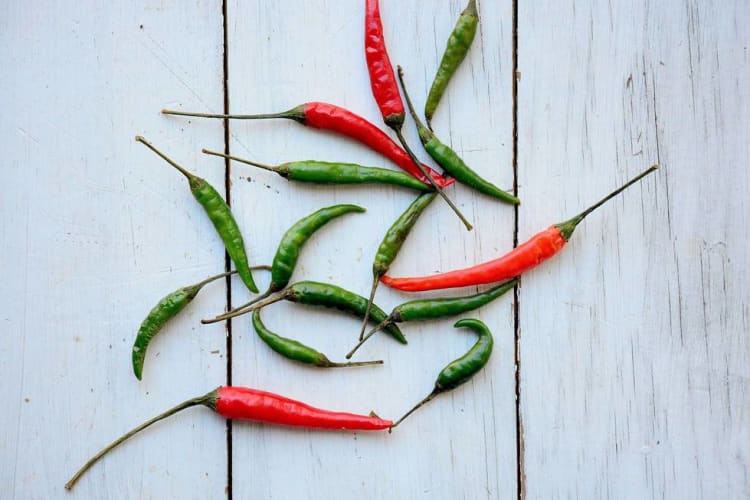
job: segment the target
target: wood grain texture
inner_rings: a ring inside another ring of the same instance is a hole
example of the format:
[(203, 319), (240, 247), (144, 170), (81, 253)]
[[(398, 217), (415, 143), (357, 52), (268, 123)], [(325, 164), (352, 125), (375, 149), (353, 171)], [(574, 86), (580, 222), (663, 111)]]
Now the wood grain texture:
[[(515, 492), (514, 381), (511, 297), (507, 296), (478, 313), (470, 313), (487, 321), (497, 337), (496, 351), (486, 372), (462, 388), (431, 403), (392, 434), (340, 434), (300, 431), (234, 423), (233, 432), (233, 491), (236, 498), (514, 498)], [(363, 2), (342, 1), (229, 2), (230, 107), (233, 112), (274, 112), (313, 100), (332, 102), (357, 112), (385, 129), (370, 90), (365, 64)], [(438, 371), (474, 343), (473, 336), (451, 328), (455, 319), (403, 327), (410, 343), (407, 348), (386, 337), (374, 338), (358, 355), (359, 359), (383, 358), (385, 366), (324, 372), (294, 365), (276, 355), (256, 338), (247, 316), (233, 323), (233, 381), (273, 390), (324, 407), (366, 412), (373, 408), (382, 416), (396, 418), (431, 390)], [(232, 164), (232, 201), (243, 227), (250, 228), (261, 261), (270, 259), (283, 232), (297, 219), (321, 207), (338, 203), (356, 203), (368, 208), (367, 214), (346, 216), (323, 229), (306, 246), (294, 277), (337, 283), (365, 296), (370, 291), (372, 258), (386, 230), (416, 195), (403, 189), (349, 187), (332, 189), (295, 185), (271, 174)], [(487, 177), (505, 187), (512, 186), (511, 150), (510, 1), (483, 3), (484, 27), (447, 93), (434, 121), (436, 132)], [(512, 246), (513, 209), (457, 185), (447, 191), (481, 230), (468, 233), (444, 202), (438, 199), (425, 212), (392, 267), (395, 275), (447, 270), (487, 258)], [(448, 35), (465, 2), (424, 3), (383, 0), (380, 4), (392, 63), (403, 65), (412, 96), (421, 109)], [(231, 123), (232, 153), (270, 164), (303, 159), (353, 162), (396, 169), (388, 160), (348, 140), (288, 122)], [(262, 317), (270, 329), (317, 347), (334, 359), (341, 359), (356, 338), (360, 322), (339, 314), (291, 304), (269, 306)], [(387, 310), (412, 297), (381, 288), (376, 302)], [(413, 125), (408, 121), (405, 131), (416, 152), (424, 159)], [(237, 304), (247, 298), (236, 292)]]
[[(658, 172), (588, 218), (558, 257), (524, 276), (520, 297), (521, 361), (522, 495), (529, 498), (750, 498), (750, 310), (748, 296), (747, 172), (750, 89), (746, 1), (565, 2), (518, 2), (518, 160), (521, 240), (577, 212), (652, 163), (662, 164)], [(97, 449), (148, 417), (225, 382), (225, 325), (199, 326), (197, 320), (225, 309), (225, 282), (213, 283), (151, 346), (140, 384), (131, 374), (130, 351), (139, 322), (164, 294), (224, 269), (224, 248), (179, 174), (132, 139), (139, 133), (224, 191), (224, 163), (199, 154), (200, 148), (225, 149), (222, 122), (160, 116), (161, 107), (220, 112), (224, 107), (223, 54), (229, 51), (229, 105), (234, 112), (277, 112), (310, 100), (332, 101), (381, 124), (369, 87), (363, 51), (362, 2), (341, 0), (229, 1), (225, 48), (221, 1), (114, 3), (103, 6), (38, 2), (5, 6), (0, 26), (2, 169), (11, 186), (0, 198), (0, 321), (0, 399), (0, 479), (4, 498), (61, 498), (67, 478)], [(496, 333), (495, 353), (484, 373), (422, 409), (392, 434), (314, 432), (235, 422), (229, 451), (223, 421), (207, 411), (191, 410), (123, 445), (84, 476), (70, 498), (220, 498), (227, 495), (228, 455), (231, 451), (233, 498), (517, 498), (515, 387), (512, 297), (506, 296), (476, 314)], [(290, 364), (259, 342), (247, 316), (233, 321), (233, 382), (277, 392), (323, 407), (396, 417), (431, 390), (437, 371), (475, 342), (451, 320), (404, 326), (408, 347), (379, 335), (356, 358), (385, 360), (385, 366), (324, 372)], [(357, 202), (369, 211), (343, 217), (321, 230), (304, 249), (294, 278), (333, 282), (365, 295), (369, 290), (372, 257), (385, 231), (416, 195), (403, 189), (367, 187), (323, 188), (301, 186), (233, 162), (230, 175), (232, 204), (254, 263), (270, 262), (281, 234), (297, 219), (323, 206)], [(450, 86), (433, 122), (436, 132), (478, 171), (502, 187), (512, 186), (512, 1), (479, 1), (482, 20), (474, 45)], [(439, 198), (427, 209), (393, 266), (393, 275), (415, 275), (455, 269), (498, 256), (512, 248), (513, 210), (457, 185), (447, 191), (477, 226), (470, 234)], [(404, 66), (412, 97), (421, 109), (448, 35), (466, 1), (431, 2), (380, 0), (391, 60)], [(266, 163), (303, 159), (337, 160), (395, 168), (389, 161), (348, 140), (283, 121), (230, 124), (231, 152)], [(339, 361), (353, 343), (360, 323), (337, 313), (279, 303), (262, 315), (268, 328), (312, 345)], [(381, 288), (376, 301), (385, 309), (417, 297)], [(235, 278), (230, 287), (235, 305), (250, 297)], [(423, 159), (416, 134), (407, 119), (406, 136)]]
[(747, 21), (750, 15), (746, 1), (566, 2), (519, 3), (519, 181), (524, 204), (520, 222), (521, 239), (576, 212), (652, 163), (661, 163), (659, 172), (588, 218), (559, 257), (524, 277), (520, 301), (522, 418), (525, 432), (525, 488), (528, 498), (747, 498), (749, 494), (750, 342), (748, 336), (747, 251), (748, 133), (750, 106)]
[[(79, 2), (36, 2), (4, 6), (0, 34), (0, 61), (6, 70), (0, 94), (3, 173), (9, 187), (1, 198), (0, 249), (4, 284), (0, 291), (2, 400), (5, 408), (0, 413), (0, 478), (4, 498), (64, 498), (63, 484), (88, 457), (122, 433), (170, 406), (221, 384), (224, 373), (224, 327), (196, 328), (201, 312), (223, 307), (225, 296), (221, 282), (209, 288), (150, 347), (141, 384), (133, 377), (129, 354), (140, 321), (164, 294), (224, 269), (224, 249), (181, 175), (132, 139), (140, 133), (221, 188), (224, 173), (209, 162), (197, 162), (199, 147), (208, 138), (222, 139), (221, 123), (202, 123), (189, 127), (163, 118), (158, 110), (177, 102), (198, 106), (221, 106), (222, 23), (220, 2), (199, 1), (188, 4), (156, 2), (82, 7)], [(226, 481), (224, 423), (208, 412), (193, 410), (152, 428), (108, 456), (79, 481), (74, 498), (215, 498), (222, 496)]]

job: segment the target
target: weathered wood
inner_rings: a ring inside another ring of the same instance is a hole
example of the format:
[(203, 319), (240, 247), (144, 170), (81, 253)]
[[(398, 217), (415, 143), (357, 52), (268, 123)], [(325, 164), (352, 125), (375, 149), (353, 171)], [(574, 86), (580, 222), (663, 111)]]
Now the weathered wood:
[[(485, 319), (497, 337), (496, 351), (487, 371), (462, 388), (431, 403), (392, 434), (340, 434), (300, 431), (234, 423), (233, 430), (233, 492), (237, 498), (416, 498), (514, 498), (515, 492), (514, 380), (511, 299), (509, 295), (481, 312), (470, 314)], [(363, 2), (341, 1), (318, 2), (228, 2), (230, 102), (232, 112), (273, 112), (317, 99), (345, 106), (385, 128), (370, 91), (363, 48)], [(372, 408), (385, 417), (396, 418), (431, 389), (438, 370), (473, 344), (474, 337), (452, 329), (454, 319), (403, 328), (411, 343), (406, 348), (383, 336), (372, 340), (358, 355), (359, 359), (384, 358), (385, 366), (324, 372), (293, 365), (272, 352), (256, 338), (247, 316), (233, 322), (233, 381), (274, 390), (325, 407), (367, 412)], [(338, 203), (357, 203), (369, 209), (366, 214), (350, 215), (327, 226), (308, 243), (293, 278), (335, 282), (364, 295), (370, 289), (372, 257), (387, 228), (412, 200), (415, 194), (401, 189), (344, 187), (335, 189), (306, 187), (235, 163), (232, 167), (232, 201), (243, 226), (250, 229), (259, 260), (270, 260), (281, 235), (294, 221), (320, 207)], [(483, 28), (433, 120), (436, 132), (465, 156), (476, 169), (505, 188), (512, 185), (511, 150), (511, 2), (483, 2)], [(469, 234), (441, 199), (436, 200), (425, 212), (393, 266), (393, 274), (429, 273), (464, 266), (512, 247), (513, 209), (459, 185), (447, 191), (479, 228)], [(465, 1), (430, 4), (382, 0), (381, 9), (392, 63), (403, 65), (412, 96), (421, 109), (445, 42)], [(300, 159), (338, 160), (397, 169), (390, 161), (348, 140), (288, 122), (231, 123), (233, 153), (271, 164)], [(263, 316), (268, 328), (310, 344), (339, 360), (356, 340), (360, 322), (335, 313), (316, 311), (298, 305), (282, 304), (269, 307)], [(376, 300), (385, 310), (414, 296), (394, 293), (381, 287)], [(418, 154), (425, 158), (410, 120), (404, 130)], [(233, 291), (235, 304), (247, 298), (240, 291)]]
[(748, 214), (747, 132), (750, 118), (750, 67), (747, 60), (748, 35), (743, 22), (750, 17), (747, 2), (564, 2), (519, 2), (519, 182), (524, 203), (520, 221), (520, 239), (573, 214), (653, 162), (662, 164), (659, 172), (586, 220), (559, 257), (525, 276), (520, 301), (521, 347), (521, 399), (525, 449), (525, 487), (528, 498), (745, 498), (749, 495), (750, 353), (747, 282)]
[[(581, 209), (653, 162), (662, 164), (659, 172), (586, 220), (559, 256), (524, 276), (520, 299), (523, 492), (530, 498), (748, 498), (750, 367), (746, 202), (750, 98), (746, 30), (749, 8), (741, 1), (596, 2), (518, 2), (520, 241)], [(0, 271), (6, 283), (0, 290), (0, 371), (5, 409), (0, 414), (0, 479), (9, 498), (58, 498), (63, 484), (86, 458), (124, 431), (167, 407), (225, 382), (225, 326), (198, 326), (198, 320), (225, 309), (225, 283), (214, 283), (152, 344), (141, 383), (132, 376), (129, 351), (140, 321), (160, 296), (224, 269), (224, 248), (179, 175), (132, 139), (140, 133), (223, 191), (224, 164), (199, 154), (200, 148), (224, 149), (223, 127), (219, 121), (162, 117), (157, 110), (168, 107), (219, 112), (223, 109), (223, 20), (220, 1), (81, 9), (78, 4), (6, 6), (0, 32), (0, 61), (6, 69), (0, 98), (4, 172), (11, 186), (0, 199)], [(237, 498), (512, 498), (516, 496), (515, 376), (511, 296), (477, 313), (496, 333), (496, 351), (487, 369), (469, 384), (423, 408), (392, 434), (313, 432), (242, 423), (233, 424), (233, 492)], [(229, 100), (232, 112), (279, 111), (312, 99), (341, 104), (380, 124), (365, 69), (361, 1), (228, 2)], [(358, 359), (384, 358), (385, 366), (324, 372), (292, 365), (259, 342), (246, 316), (233, 322), (233, 383), (276, 391), (324, 407), (397, 417), (431, 389), (437, 371), (474, 342), (448, 320), (404, 327), (408, 348), (382, 335), (363, 348)], [(336, 220), (309, 241), (294, 278), (330, 281), (367, 294), (372, 256), (386, 229), (415, 196), (407, 190), (385, 188), (316, 188), (288, 183), (277, 176), (232, 163), (232, 201), (253, 262), (270, 262), (279, 238), (291, 223), (325, 204), (358, 203), (369, 211)], [(217, 498), (228, 487), (225, 424), (213, 414), (195, 409), (155, 427), (107, 457), (80, 482), (75, 493), (86, 498)], [(435, 131), (477, 170), (503, 187), (512, 186), (512, 2), (479, 2), (483, 25), (434, 119)], [(440, 199), (428, 208), (393, 266), (393, 275), (424, 274), (463, 267), (504, 253), (512, 247), (513, 210), (458, 185), (447, 190), (477, 227), (469, 234)], [(466, 1), (436, 2), (381, 0), (391, 60), (404, 66), (412, 95), (421, 108), (448, 34)], [(387, 160), (347, 140), (289, 122), (231, 123), (231, 152), (271, 164), (298, 159), (340, 160), (396, 168)], [(267, 326), (341, 359), (357, 335), (359, 322), (332, 312), (279, 303), (263, 313)], [(415, 297), (381, 288), (377, 301), (385, 309)], [(231, 281), (235, 305), (249, 298), (238, 280)], [(406, 135), (423, 159), (415, 132), (407, 119)]]
[[(4, 284), (0, 291), (2, 400), (0, 450), (0, 480), (5, 498), (63, 498), (63, 484), (90, 455), (136, 424), (178, 402), (224, 382), (224, 327), (198, 328), (198, 318), (225, 305), (224, 283), (214, 284), (154, 342), (147, 357), (143, 383), (135, 380), (130, 363), (131, 346), (141, 320), (166, 292), (224, 270), (224, 249), (180, 175), (132, 139), (139, 133), (223, 189), (223, 169), (200, 159), (199, 146), (222, 137), (221, 123), (187, 123), (161, 117), (159, 109), (176, 104), (217, 108), (222, 106), (222, 21), (220, 1), (201, 1), (168, 5), (158, 2), (81, 8), (78, 2), (24, 3), (3, 6), (0, 61), (5, 69), (0, 97), (4, 181), (8, 188), (0, 199), (0, 249)], [(226, 481), (225, 425), (208, 412), (193, 410), (148, 430), (101, 461), (76, 485), (75, 498), (217, 498), (223, 494)]]

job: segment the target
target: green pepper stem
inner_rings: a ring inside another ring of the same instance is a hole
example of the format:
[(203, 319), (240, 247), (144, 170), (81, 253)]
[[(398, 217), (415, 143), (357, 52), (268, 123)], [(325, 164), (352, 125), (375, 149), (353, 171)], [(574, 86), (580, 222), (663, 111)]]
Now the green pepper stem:
[(431, 131), (426, 128), (419, 118), (416, 112), (405, 85), (403, 68), (398, 64), (397, 69), (398, 76), (409, 111), (418, 128), (420, 139), (422, 139), (423, 143), (430, 139), (433, 134)]
[(393, 424), (389, 430), (396, 427), (404, 420), (410, 415), (425, 404), (432, 400), (436, 396), (442, 391), (435, 389), (432, 392), (405, 414)]
[(136, 141), (142, 143), (163, 159), (172, 166), (182, 173), (188, 180), (192, 180), (198, 178), (196, 176), (175, 162), (155, 147), (143, 137), (138, 134), (135, 138)]
[(237, 273), (236, 269), (215, 275), (207, 278), (191, 286), (195, 288), (200, 289), (207, 284), (224, 277)]
[[(216, 280), (233, 274), (237, 274), (236, 268), (235, 270), (217, 274), (197, 283), (193, 286), (200, 288)], [(259, 264), (256, 266), (250, 266), (250, 271), (260, 271), (258, 270), (270, 271), (272, 267), (267, 264)], [(261, 295), (259, 298), (267, 297), (267, 295)]]
[(329, 361), (321, 366), (328, 368), (337, 368), (356, 367), (376, 365), (382, 365), (384, 360), (373, 360), (371, 361), (347, 362), (342, 363)]
[(611, 199), (619, 194), (632, 185), (659, 168), (656, 164), (650, 167), (637, 176), (632, 179), (625, 184), (609, 194), (576, 216), (562, 223), (556, 224), (561, 233), (563, 238), (567, 241), (571, 236), (577, 225), (587, 217), (592, 212)]
[(400, 127), (394, 127), (393, 128), (402, 146), (423, 175), (427, 178), (433, 187), (441, 196), (455, 213), (470, 232), (473, 228), (473, 226), (453, 202), (437, 184), (430, 174), (428, 174), (419, 160), (410, 148), (403, 135)]
[[(231, 271), (223, 272), (207, 278), (197, 283), (193, 286), (200, 289), (207, 284), (224, 277), (235, 274), (239, 271), (233, 270)], [(257, 265), (249, 267), (250, 270), (271, 270), (271, 266), (267, 265)]]
[(379, 276), (375, 274), (372, 284), (370, 293), (369, 298), (365, 312), (361, 329), (359, 336), (359, 341), (362, 341), (367, 324), (369, 318), (377, 287), (379, 283)]
[(267, 290), (263, 294), (252, 301), (231, 310), (212, 319), (202, 319), (201, 324), (210, 324), (232, 318), (249, 313), (284, 299), (290, 294), (286, 291), (274, 297), (266, 298), (271, 292)]
[(231, 312), (235, 312), (246, 308), (254, 304), (267, 297), (274, 292), (269, 288), (264, 292), (257, 297), (241, 305), (236, 307), (224, 314), (227, 314)]
[(183, 410), (194, 406), (201, 405), (212, 407), (216, 398), (216, 391), (212, 391), (207, 394), (202, 396), (189, 399), (147, 421), (133, 429), (111, 443), (101, 450), (84, 464), (71, 478), (65, 485), (66, 490), (71, 490), (78, 480), (87, 470), (112, 449), (139, 432), (155, 423)]
[(232, 160), (277, 173), (281, 173), (279, 167), (267, 165), (227, 154), (210, 150), (203, 148), (202, 153), (215, 156), (221, 157)]
[(244, 114), (222, 114), (208, 113), (186, 112), (166, 109), (162, 109), (160, 113), (167, 115), (194, 117), (205, 118), (232, 119), (247, 119), (251, 120), (258, 119), (270, 119), (283, 118), (296, 119), (295, 116), (294, 110), (277, 113), (257, 114), (246, 115)]
[(470, 15), (476, 17), (478, 17), (478, 12), (476, 2), (476, 0), (469, 0), (467, 6), (462, 13), (462, 15)]
[(371, 337), (376, 333), (389, 325), (394, 323), (392, 316), (389, 315), (385, 320), (371, 330), (359, 340), (358, 344), (353, 347), (345, 356), (346, 359), (350, 359), (359, 348)]

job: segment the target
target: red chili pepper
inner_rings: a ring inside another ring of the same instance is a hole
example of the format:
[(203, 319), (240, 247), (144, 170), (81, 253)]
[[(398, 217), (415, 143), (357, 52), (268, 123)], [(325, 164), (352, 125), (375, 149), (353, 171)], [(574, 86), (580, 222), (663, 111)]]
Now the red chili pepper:
[(366, 0), (365, 11), (365, 52), (372, 90), (374, 96), (386, 124), (392, 128), (401, 128), (405, 120), (405, 109), (395, 77), (394, 71), (386, 49), (378, 0)]
[(310, 428), (344, 430), (385, 430), (393, 425), (392, 421), (379, 418), (373, 414), (369, 416), (319, 409), (298, 401), (265, 391), (243, 387), (221, 387), (205, 395), (188, 400), (145, 422), (122, 436), (107, 446), (86, 462), (64, 487), (70, 490), (81, 476), (105, 454), (132, 436), (155, 423), (183, 410), (194, 406), (203, 405), (215, 411), (226, 418), (256, 421), (280, 425), (297, 426)]
[(562, 249), (572, 235), (577, 225), (589, 214), (604, 203), (659, 167), (654, 165), (583, 212), (569, 220), (552, 226), (537, 234), (508, 253), (494, 260), (464, 269), (423, 277), (392, 278), (386, 275), (381, 278), (382, 282), (390, 287), (411, 292), (460, 287), (498, 282), (518, 276), (553, 256)]
[(325, 429), (348, 430), (381, 430), (389, 428), (393, 423), (389, 420), (385, 420), (375, 416), (369, 416), (319, 409), (298, 401), (265, 391), (243, 387), (220, 387), (213, 398), (213, 409), (225, 418), (234, 419), (250, 420), (283, 425)]
[[(401, 131), (405, 118), (405, 110), (392, 65), (386, 48), (379, 6), (379, 0), (366, 0), (365, 7), (365, 54), (373, 95), (378, 105), (386, 125), (393, 129), (406, 152), (410, 156), (413, 163), (423, 174), (424, 178), (428, 178), (422, 164), (409, 147)], [(469, 230), (473, 228), (471, 224), (436, 182), (432, 182), (433, 186)]]
[[(253, 119), (265, 119), (282, 118), (291, 119), (301, 124), (315, 128), (331, 131), (351, 138), (366, 145), (371, 149), (389, 158), (402, 169), (426, 184), (430, 184), (427, 176), (422, 173), (413, 162), (409, 154), (384, 133), (381, 129), (361, 116), (336, 105), (319, 102), (309, 102), (280, 113), (248, 115), (235, 115), (196, 113), (167, 110), (162, 110), (162, 114), (208, 118)], [(454, 179), (444, 177), (426, 165), (422, 165), (425, 170), (433, 179), (438, 186), (442, 188), (455, 183)]]

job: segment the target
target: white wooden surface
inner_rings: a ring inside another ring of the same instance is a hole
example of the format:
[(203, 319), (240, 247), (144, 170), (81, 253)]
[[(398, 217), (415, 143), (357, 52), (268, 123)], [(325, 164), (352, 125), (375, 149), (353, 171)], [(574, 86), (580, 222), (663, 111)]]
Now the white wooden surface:
[(521, 211), (519, 234), (523, 239), (545, 225), (570, 216), (654, 162), (662, 166), (657, 173), (585, 221), (559, 258), (525, 276), (520, 297), (521, 351), (521, 399), (525, 449), (525, 489), (529, 498), (744, 498), (750, 497), (750, 339), (748, 335), (748, 206), (747, 133), (750, 122), (750, 73), (746, 24), (750, 17), (750, 4), (743, 1), (593, 2), (519, 2), (519, 182), (526, 205)]
[[(497, 336), (497, 350), (487, 371), (463, 389), (436, 401), (391, 435), (317, 433), (235, 423), (233, 433), (233, 494), (238, 498), (410, 498), (512, 498), (515, 494), (515, 421), (512, 313), (510, 294), (477, 315), (488, 321)], [(253, 2), (229, 2), (230, 110), (245, 113), (284, 110), (315, 99), (344, 106), (379, 124), (383, 123), (371, 94), (362, 45), (364, 34), (362, 2), (320, 2), (290, 1), (272, 5)], [(397, 417), (431, 390), (438, 371), (474, 343), (473, 335), (452, 331), (454, 319), (403, 328), (411, 344), (405, 348), (386, 337), (374, 338), (358, 355), (360, 359), (384, 358), (384, 367), (328, 372), (292, 365), (274, 354), (255, 336), (247, 316), (234, 322), (233, 380), (302, 398), (323, 406)], [(367, 208), (367, 214), (346, 216), (323, 229), (306, 247), (294, 278), (333, 282), (366, 296), (370, 289), (373, 255), (386, 229), (416, 196), (402, 189), (345, 187), (336, 189), (298, 186), (271, 174), (236, 165), (232, 169), (232, 201), (242, 226), (254, 228), (254, 245), (260, 260), (271, 260), (280, 236), (294, 221), (320, 207), (338, 203), (357, 203)], [(505, 186), (512, 186), (510, 93), (511, 16), (510, 1), (486, 5), (485, 54), (478, 47), (462, 67), (434, 126), (490, 178)], [(393, 273), (430, 273), (437, 269), (467, 265), (512, 246), (513, 210), (458, 186), (447, 190), (468, 215), (487, 229), (468, 233), (443, 201), (436, 200), (423, 215), (394, 264)], [(459, 1), (427, 8), (414, 1), (382, 0), (381, 9), (392, 62), (403, 65), (415, 99), (421, 108), (447, 36), (462, 8)], [(232, 152), (271, 164), (311, 158), (395, 167), (386, 159), (353, 142), (292, 123), (255, 123), (232, 123)], [(302, 340), (341, 360), (358, 333), (358, 320), (293, 304), (278, 304), (263, 313), (268, 327)], [(376, 302), (388, 311), (405, 298), (382, 287)], [(412, 126), (407, 129), (413, 146), (420, 146)], [(494, 114), (483, 113), (490, 108), (499, 110)]]
[[(518, 126), (519, 239), (568, 217), (650, 164), (660, 162), (662, 170), (586, 220), (559, 257), (525, 276), (520, 296), (521, 485), (517, 482), (513, 297), (507, 296), (477, 313), (496, 333), (496, 350), (487, 369), (467, 385), (430, 403), (393, 434), (322, 433), (235, 422), (228, 454), (225, 422), (206, 411), (193, 410), (148, 430), (94, 467), (69, 496), (85, 498), (252, 498), (515, 498), (519, 492), (529, 498), (742, 498), (750, 496), (750, 363), (748, 279), (747, 133), (750, 110), (747, 23), (750, 11), (744, 2), (523, 2), (518, 5)], [(201, 147), (225, 148), (221, 122), (161, 117), (163, 106), (221, 112), (224, 100), (222, 4), (217, 0), (94, 7), (74, 3), (7, 5), (0, 22), (3, 171), (11, 186), (0, 199), (1, 339), (0, 482), (9, 498), (66, 498), (62, 484), (86, 458), (117, 435), (176, 402), (226, 382), (225, 326), (198, 326), (198, 319), (226, 308), (224, 282), (213, 284), (151, 345), (143, 383), (132, 377), (129, 351), (140, 320), (161, 295), (224, 269), (223, 247), (180, 176), (132, 138), (140, 133), (221, 189), (224, 163), (198, 154)], [(369, 89), (362, 50), (362, 16), (359, 1), (226, 2), (229, 107), (236, 112), (279, 111), (313, 99), (340, 104), (380, 123)], [(363, 348), (359, 358), (383, 358), (385, 366), (329, 373), (291, 365), (258, 341), (246, 317), (233, 321), (231, 380), (331, 407), (395, 418), (430, 390), (437, 371), (473, 343), (448, 320), (403, 328), (411, 344), (404, 348), (383, 335)], [(230, 198), (254, 262), (269, 262), (280, 236), (294, 220), (324, 205), (353, 202), (369, 212), (345, 217), (324, 228), (307, 246), (294, 278), (336, 282), (364, 295), (369, 289), (371, 258), (386, 228), (414, 197), (409, 191), (386, 188), (310, 188), (233, 163)], [(482, 24), (474, 45), (433, 121), (437, 132), (483, 174), (505, 188), (513, 185), (512, 2), (480, 1)], [(392, 269), (396, 276), (452, 269), (492, 258), (512, 248), (513, 211), (459, 185), (448, 190), (478, 228), (468, 234), (440, 199), (428, 208)], [(446, 37), (465, 2), (380, 1), (392, 60), (404, 65), (413, 97), (421, 107)], [(289, 122), (230, 123), (231, 152), (268, 163), (310, 158), (392, 166), (388, 161), (346, 140)], [(357, 333), (358, 321), (291, 304), (277, 304), (263, 314), (268, 326), (341, 359)], [(387, 310), (407, 297), (383, 288), (376, 301)], [(247, 299), (238, 281), (232, 282), (233, 303)]]
[[(225, 370), (223, 327), (199, 328), (195, 325), (204, 311), (223, 308), (225, 301), (221, 283), (210, 288), (151, 347), (140, 384), (133, 375), (130, 360), (131, 345), (140, 322), (159, 298), (176, 288), (224, 270), (224, 251), (209, 221), (201, 212), (181, 175), (132, 139), (141, 133), (187, 166), (195, 166), (202, 143), (223, 137), (221, 123), (201, 123), (187, 128), (164, 121), (158, 110), (178, 102), (198, 106), (222, 106), (222, 15), (217, 2), (172, 3), (153, 2), (134, 7), (82, 7), (80, 2), (61, 2), (56, 5), (18, 3), (4, 8), (0, 59), (7, 70), (2, 85), (3, 176), (8, 188), (2, 198), (2, 272), (4, 283), (0, 293), (2, 390), (0, 477), (4, 498), (65, 498), (64, 482), (90, 455), (135, 424), (183, 400), (206, 392), (223, 381)], [(71, 494), (79, 498), (220, 498), (227, 482), (224, 423), (209, 413), (196, 410), (181, 415), (122, 446), (86, 475)], [(200, 168), (201, 175), (219, 185), (223, 178), (222, 169)]]

